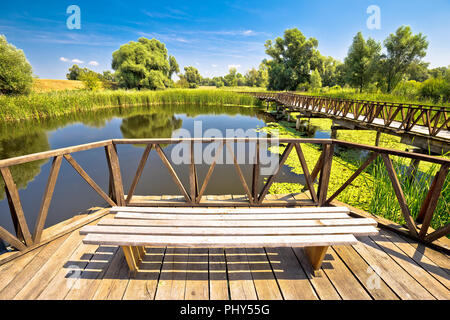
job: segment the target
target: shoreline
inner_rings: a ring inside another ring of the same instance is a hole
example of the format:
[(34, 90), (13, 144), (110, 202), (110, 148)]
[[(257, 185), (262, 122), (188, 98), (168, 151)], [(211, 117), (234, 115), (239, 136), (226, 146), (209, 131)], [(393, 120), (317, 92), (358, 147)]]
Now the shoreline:
[(161, 91), (137, 91), (111, 90), (88, 92), (90, 91), (65, 91), (45, 93), (34, 93), (27, 96), (0, 96), (0, 123), (11, 123), (23, 121), (46, 119), (66, 116), (78, 112), (89, 112), (114, 108), (145, 107), (170, 104), (175, 105), (186, 105), (190, 104), (207, 106), (208, 105), (234, 106), (245, 107), (259, 107), (259, 101), (255, 98), (230, 91), (200, 89), (196, 90), (188, 89), (172, 89)]

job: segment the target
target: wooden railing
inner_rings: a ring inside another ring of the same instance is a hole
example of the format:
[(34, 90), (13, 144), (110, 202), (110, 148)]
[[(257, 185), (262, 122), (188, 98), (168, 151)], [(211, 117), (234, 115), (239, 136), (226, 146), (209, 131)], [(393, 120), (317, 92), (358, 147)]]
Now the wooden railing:
[(295, 108), (317, 112), (334, 116), (347, 118), (373, 124), (375, 119), (382, 119), (385, 127), (391, 126), (394, 121), (400, 122), (400, 126), (395, 128), (410, 133), (415, 126), (421, 126), (427, 129), (429, 136), (436, 137), (443, 130), (450, 130), (450, 107), (444, 107), (426, 106), (420, 105), (402, 104), (387, 102), (341, 99), (326, 97), (303, 95), (290, 93), (242, 92), (245, 94), (250, 94), (261, 100), (275, 101), (288, 107)]
[[(279, 143), (286, 145), (275, 172), (267, 178), (260, 191), (258, 187), (261, 180), (259, 156), (254, 160), (251, 186), (247, 182), (230, 145), (234, 143), (252, 143), (256, 149), (255, 155), (260, 155), (258, 151), (263, 139), (237, 138), (233, 139), (140, 139), (136, 140), (122, 139), (109, 140), (17, 157), (0, 161), (0, 171), (5, 184), (6, 195), (15, 229), (15, 235), (0, 226), (0, 237), (18, 250), (25, 250), (40, 243), (50, 204), (62, 161), (67, 161), (73, 168), (109, 206), (122, 206), (133, 205), (132, 199), (150, 153), (154, 149), (161, 159), (184, 198), (186, 206), (201, 206), (205, 191), (222, 150), (228, 150), (232, 156), (235, 167), (248, 200), (247, 206), (270, 206), (270, 202), (265, 200), (270, 188), (276, 179), (282, 166), (294, 150), (300, 162), (311, 198), (310, 203), (315, 206), (328, 206), (345, 189), (379, 156), (383, 160), (387, 170), (409, 232), (414, 237), (426, 242), (432, 242), (450, 233), (450, 224), (430, 233), (429, 228), (432, 219), (450, 167), (450, 160), (429, 156), (329, 139), (279, 139)], [(10, 171), (10, 167), (21, 164), (43, 159), (53, 159), (52, 165), (33, 233), (31, 233), (24, 214), (18, 190)], [(412, 217), (398, 178), (392, 163), (391, 156), (396, 156), (434, 163), (440, 168), (433, 181), (416, 221)], [(351, 147), (371, 152), (368, 160), (332, 195), (328, 196), (328, 188), (335, 146)], [(102, 190), (70, 154), (104, 147), (106, 164), (109, 170), (109, 194)], [(116, 145), (145, 145), (146, 147), (139, 164), (130, 188), (125, 196)], [(190, 143), (189, 188), (185, 188), (171, 163), (164, 152), (162, 146), (182, 143)], [(201, 186), (199, 184), (193, 150), (196, 143), (205, 144), (219, 142), (220, 146)], [(312, 172), (308, 167), (301, 144), (320, 144), (323, 150)], [(317, 191), (314, 183), (319, 176)], [(270, 144), (270, 140), (264, 139), (266, 143)]]

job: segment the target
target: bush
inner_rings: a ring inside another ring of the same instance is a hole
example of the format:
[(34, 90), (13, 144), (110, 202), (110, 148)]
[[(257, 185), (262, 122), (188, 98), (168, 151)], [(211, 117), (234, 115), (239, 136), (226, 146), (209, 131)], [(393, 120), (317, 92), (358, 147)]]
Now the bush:
[(337, 85), (334, 86), (330, 89), (336, 91), (341, 91), (342, 90), (341, 86)]
[(302, 83), (298, 85), (297, 90), (298, 91), (302, 92), (306, 92), (310, 90), (311, 89), (311, 85), (308, 83)]
[(98, 76), (99, 75), (94, 72), (87, 72), (89, 73), (84, 73), (80, 75), (80, 79), (83, 83), (84, 87), (88, 90), (94, 91), (102, 88), (102, 83)]
[(442, 94), (442, 98), (444, 102), (450, 102), (450, 82), (446, 82), (445, 86), (444, 86)]
[(318, 89), (322, 87), (322, 79), (320, 75), (320, 74), (316, 68), (311, 74), (310, 80), (311, 88), (314, 90)]
[(444, 79), (440, 78), (432, 78), (427, 80), (422, 84), (420, 91), (420, 93), (421, 97), (431, 99), (436, 103), (437, 102), (445, 95), (446, 88), (448, 85)]
[(23, 51), (18, 49), (12, 45), (8, 43), (5, 36), (0, 35), (0, 93), (8, 95), (23, 94), (27, 94), (31, 92), (33, 82), (32, 73), (32, 67), (28, 62)]
[(421, 83), (412, 80), (410, 81), (404, 81), (399, 83), (393, 91), (392, 93), (393, 95), (407, 97), (411, 99), (416, 99), (420, 96)]

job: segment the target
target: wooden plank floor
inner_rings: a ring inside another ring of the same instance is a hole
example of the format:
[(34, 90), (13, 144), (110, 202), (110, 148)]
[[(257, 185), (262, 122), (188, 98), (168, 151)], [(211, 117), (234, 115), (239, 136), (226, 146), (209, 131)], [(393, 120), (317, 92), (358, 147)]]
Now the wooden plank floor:
[[(77, 230), (0, 266), (0, 299), (108, 299), (207, 300), (276, 299), (299, 300), (341, 300), (400, 299), (445, 300), (450, 299), (450, 257), (433, 249), (425, 248), (412, 240), (383, 229), (378, 236), (359, 238), (360, 243), (351, 247), (331, 247), (324, 260), (320, 277), (313, 277), (302, 248), (214, 249), (147, 248), (141, 271), (136, 277), (130, 278), (122, 250), (118, 247), (86, 245), (82, 243), (82, 239)], [(110, 214), (102, 219), (111, 218)]]

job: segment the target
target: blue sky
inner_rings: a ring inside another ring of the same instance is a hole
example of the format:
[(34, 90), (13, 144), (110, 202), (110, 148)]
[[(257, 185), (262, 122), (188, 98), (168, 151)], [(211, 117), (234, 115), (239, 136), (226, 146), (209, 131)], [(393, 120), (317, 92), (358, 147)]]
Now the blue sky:
[[(43, 79), (64, 79), (68, 69), (74, 62), (100, 72), (111, 68), (111, 55), (122, 44), (135, 40), (142, 36), (158, 39), (166, 44), (169, 53), (176, 57), (181, 67), (189, 65), (197, 67), (203, 76), (225, 75), (230, 66), (237, 66), (239, 72), (243, 73), (252, 67), (257, 67), (265, 56), (264, 41), (282, 36), (284, 29), (298, 27), (306, 36), (318, 39), (320, 53), (343, 60), (354, 35), (361, 30), (364, 36), (382, 40), (402, 25), (410, 25), (415, 33), (421, 32), (427, 36), (430, 43), (426, 59), (433, 67), (450, 65), (450, 0), (390, 0), (340, 0), (290, 1), (286, 0), (270, 1), (265, 0), (251, 1), (143, 1), (101, 0), (94, 1), (74, 0), (16, 1), (2, 1), (0, 13), (0, 34), (5, 34), (10, 42), (24, 50), (37, 76)], [(81, 30), (69, 30), (65, 23), (69, 16), (66, 11), (69, 5), (78, 5), (81, 10)], [(381, 30), (369, 30), (365, 24), (369, 16), (366, 11), (371, 4), (381, 8)]]

